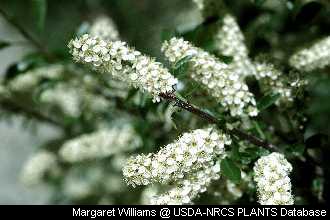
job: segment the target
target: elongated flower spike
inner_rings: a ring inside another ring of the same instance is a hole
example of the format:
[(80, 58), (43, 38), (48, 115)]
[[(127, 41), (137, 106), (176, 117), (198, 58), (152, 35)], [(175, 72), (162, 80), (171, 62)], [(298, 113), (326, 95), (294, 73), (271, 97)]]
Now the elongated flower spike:
[(96, 18), (94, 22), (92, 24), (89, 30), (89, 34), (92, 36), (98, 37), (104, 40), (109, 41), (113, 41), (120, 40), (119, 33), (117, 28), (115, 24), (112, 19), (106, 16), (101, 16), (97, 18)]
[(292, 55), (289, 60), (290, 65), (301, 71), (312, 71), (314, 70), (323, 68), (329, 65), (330, 65), (330, 36), (329, 36), (317, 42), (310, 47), (299, 51)]
[(124, 167), (123, 172), (126, 182), (130, 185), (146, 185), (154, 183), (167, 183), (170, 181), (180, 180), (188, 173), (192, 173), (209, 166), (213, 163), (213, 159), (217, 156), (224, 154), (224, 146), (230, 144), (231, 142), (230, 138), (226, 135), (218, 131), (210, 129), (198, 129), (189, 133), (185, 133), (176, 141), (162, 148), (159, 152), (146, 155), (143, 154), (131, 157)]
[(214, 161), (225, 157), (225, 152), (224, 147), (231, 144), (231, 139), (226, 135), (220, 131), (213, 128), (207, 128), (205, 129), (198, 129), (188, 133), (184, 133), (177, 141), (162, 148), (159, 152), (146, 155), (140, 155), (129, 158), (124, 166), (123, 173), (125, 179), (128, 184), (133, 186), (140, 185), (146, 185), (158, 183), (163, 184), (171, 183), (171, 187), (165, 192), (160, 193), (156, 192), (153, 196), (149, 197), (146, 202), (149, 204), (169, 205), (178, 204), (191, 204), (196, 197), (201, 193), (205, 191), (212, 181), (220, 178), (220, 163)]
[(141, 144), (141, 140), (136, 134), (132, 126), (128, 124), (120, 127), (115, 127), (108, 129), (103, 129), (99, 131), (89, 134), (82, 135), (74, 139), (67, 141), (61, 148), (59, 152), (61, 159), (67, 162), (73, 163), (82, 161), (87, 160), (99, 159), (104, 158), (109, 156), (138, 148)]
[(256, 68), (256, 71), (255, 76), (259, 83), (262, 91), (266, 94), (269, 93), (279, 94), (281, 96), (280, 97), (275, 104), (277, 105), (284, 104), (292, 103), (294, 99), (292, 92), (293, 86), (289, 85), (288, 80), (286, 77), (284, 77), (282, 72), (275, 68), (273, 64), (260, 61), (256, 61), (254, 64)]
[(58, 79), (64, 75), (65, 70), (65, 66), (60, 64), (51, 64), (53, 65), (49, 65), (33, 69), (26, 72), (17, 76), (10, 81), (8, 87), (11, 90), (17, 92), (25, 92), (30, 91), (35, 87), (43, 80), (45, 79), (54, 80)]
[(48, 172), (51, 172), (57, 169), (57, 164), (56, 155), (50, 152), (46, 151), (40, 151), (31, 156), (28, 160), (24, 165), (20, 176), (22, 183), (26, 185), (27, 186), (33, 186), (41, 183), (43, 179)]
[(181, 38), (173, 38), (163, 43), (162, 50), (169, 61), (175, 63), (188, 56), (191, 56), (189, 73), (191, 73), (191, 78), (200, 83), (209, 91), (209, 94), (216, 98), (219, 103), (221, 103), (224, 108), (229, 111), (232, 116), (241, 116), (245, 115), (252, 116), (256, 116), (258, 112), (253, 94), (249, 92), (246, 84), (240, 78), (239, 74), (232, 68), (228, 65), (222, 62), (214, 56), (203, 50), (194, 46)]
[(227, 13), (223, 18), (222, 24), (217, 33), (216, 38), (216, 46), (218, 47), (219, 53), (228, 56), (233, 57), (232, 63), (230, 64), (235, 71), (242, 77), (255, 74), (255, 69), (253, 64), (248, 55), (248, 49), (245, 43), (244, 36), (237, 22), (234, 17)]
[(98, 72), (111, 74), (114, 78), (119, 79), (127, 83), (136, 88), (149, 93), (153, 96), (153, 101), (159, 102), (160, 100), (159, 94), (164, 93), (170, 93), (174, 91), (174, 87), (178, 82), (162, 64), (149, 57), (144, 55), (137, 51), (127, 46), (125, 42), (119, 41), (111, 41), (107, 42), (99, 38), (90, 36), (86, 34), (79, 38), (73, 40), (69, 43), (69, 47), (75, 61), (91, 65)]

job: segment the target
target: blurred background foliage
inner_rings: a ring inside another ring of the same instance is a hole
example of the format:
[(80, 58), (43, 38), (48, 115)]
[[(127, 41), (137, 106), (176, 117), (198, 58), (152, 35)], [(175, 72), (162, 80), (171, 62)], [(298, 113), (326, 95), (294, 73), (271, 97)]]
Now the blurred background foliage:
[[(73, 63), (67, 47), (69, 40), (82, 31), (82, 23), (91, 20), (101, 14), (110, 16), (118, 27), (121, 38), (137, 49), (166, 63), (160, 49), (162, 41), (174, 35), (182, 36), (210, 52), (214, 51), (213, 45), (214, 25), (222, 18), (217, 16), (204, 19), (190, 0), (75, 0), (71, 1), (59, 0), (31, 0), (27, 1), (13, 0), (1, 0), (0, 7), (9, 16), (35, 38), (52, 56), (52, 58), (37, 50), (25, 55), (21, 60), (11, 64), (3, 75), (5, 81), (9, 81), (18, 75), (38, 67), (53, 63)], [(248, 127), (248, 131), (265, 138), (285, 149), (293, 166), (292, 181), (297, 204), (316, 204), (329, 202), (330, 162), (329, 154), (330, 116), (330, 67), (308, 73), (299, 73), (300, 77), (308, 80), (309, 84), (299, 95), (293, 106), (285, 108), (279, 108), (272, 104), (260, 114), (253, 126)], [(235, 16), (245, 36), (251, 57), (262, 54), (270, 58), (287, 74), (290, 69), (287, 63), (288, 57), (299, 48), (303, 48), (325, 36), (330, 36), (330, 2), (326, 0), (248, 0), (244, 1), (234, 0), (223, 0), (223, 7)], [(175, 139), (179, 134), (192, 128), (201, 127), (206, 123), (188, 113), (180, 111), (168, 103), (154, 104), (144, 95), (132, 89), (125, 98), (115, 100), (115, 107), (98, 115), (88, 116), (83, 114), (78, 118), (68, 118), (54, 109), (49, 112), (64, 128), (63, 137), (46, 143), (41, 147), (55, 151), (62, 143), (71, 138), (95, 130), (95, 121), (104, 121), (110, 124), (123, 114), (134, 121), (134, 125), (143, 141), (143, 146), (138, 152), (152, 152)], [(62, 195), (60, 179), (48, 181), (54, 191), (54, 196), (50, 203), (97, 203), (105, 193), (103, 188), (83, 199), (71, 200)], [(205, 98), (203, 90), (193, 83), (184, 90), (185, 98), (200, 106), (216, 111), (217, 107), (212, 105), (212, 101)], [(255, 147), (231, 157), (241, 169), (247, 171), (262, 152)], [(139, 203), (142, 188), (126, 188), (112, 197), (114, 204)], [(33, 95), (29, 96), (25, 93), (16, 96), (23, 105), (32, 107), (33, 111), (42, 111), (43, 107)], [(255, 191), (248, 191), (234, 203), (255, 203)], [(96, 164), (106, 168), (106, 160), (97, 162), (93, 161), (80, 164), (83, 179), (86, 168)], [(219, 203), (219, 198), (206, 194), (199, 197), (201, 203)], [(0, 37), (2, 54), (6, 48), (22, 42), (14, 42)], [(249, 83), (250, 89), (255, 92), (258, 102), (263, 97), (253, 79)], [(9, 117), (8, 113), (21, 113), (5, 107), (6, 103), (2, 103), (2, 118)], [(172, 70), (178, 74), (185, 70), (183, 64), (179, 70)], [(81, 66), (87, 74), (95, 74)], [(217, 190), (221, 182), (211, 186)], [(33, 119), (37, 115), (27, 114)], [(232, 154), (235, 154), (233, 146)]]

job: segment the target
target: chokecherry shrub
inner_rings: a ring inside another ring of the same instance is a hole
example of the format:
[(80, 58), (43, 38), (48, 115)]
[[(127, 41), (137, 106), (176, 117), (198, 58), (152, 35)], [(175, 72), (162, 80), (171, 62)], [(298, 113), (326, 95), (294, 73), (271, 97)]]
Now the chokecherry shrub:
[[(0, 115), (2, 120), (19, 115), (36, 126), (47, 124), (57, 130), (58, 136), (38, 146), (23, 165), (18, 179), (27, 187), (46, 186), (53, 194), (49, 203), (68, 204), (146, 204), (169, 205), (206, 204), (241, 204), (284, 205), (326, 203), (329, 199), (327, 194), (330, 177), (328, 154), (330, 113), (330, 4), (326, 1), (262, 1), (188, 0), (144, 1), (117, 0), (115, 5), (101, 0), (94, 3), (61, 3), (70, 13), (58, 15), (56, 2), (49, 2), (43, 17), (39, 15), (35, 30), (17, 18), (11, 18), (10, 4), (20, 4), (14, 0), (6, 7), (0, 6), (0, 15), (33, 47), (32, 51), (7, 69), (0, 82)], [(2, 40), (0, 36), (0, 49), (12, 46), (19, 42)]]

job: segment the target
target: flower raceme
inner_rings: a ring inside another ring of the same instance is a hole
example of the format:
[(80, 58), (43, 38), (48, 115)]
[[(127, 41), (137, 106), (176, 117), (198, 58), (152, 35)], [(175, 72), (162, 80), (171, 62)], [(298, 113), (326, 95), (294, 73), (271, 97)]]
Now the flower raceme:
[(285, 159), (284, 155), (277, 153), (273, 153), (262, 157), (255, 163), (254, 168), (254, 179), (257, 184), (257, 188), (259, 199), (259, 203), (262, 205), (292, 205), (294, 202), (293, 197), (291, 193), (291, 184), (289, 174), (292, 170), (291, 164)]
[(119, 40), (120, 39), (118, 30), (115, 24), (112, 19), (106, 16), (101, 16), (97, 18), (96, 18), (94, 22), (92, 24), (89, 30), (89, 34), (92, 36), (98, 37), (104, 40), (113, 41)]
[(244, 36), (238, 24), (233, 16), (229, 14), (226, 14), (223, 19), (223, 24), (219, 29), (216, 36), (216, 45), (220, 53), (226, 56), (233, 57), (233, 61), (230, 65), (240, 76), (244, 77), (248, 75), (255, 75), (255, 68), (248, 55), (248, 49), (246, 45), (245, 46), (245, 41)]
[(120, 127), (114, 126), (113, 128), (100, 130), (91, 134), (85, 134), (74, 139), (67, 141), (61, 148), (59, 154), (63, 160), (71, 163), (76, 162), (87, 160), (98, 159), (108, 157), (108, 156), (138, 148), (141, 144), (140, 138), (136, 135), (135, 131), (131, 125), (128, 124)]
[(144, 55), (137, 51), (127, 46), (125, 42), (119, 41), (111, 41), (107, 42), (97, 37), (92, 37), (86, 34), (79, 38), (73, 40), (68, 44), (75, 61), (88, 64), (94, 67), (95, 70), (104, 73), (109, 73), (115, 78), (127, 82), (134, 87), (138, 88), (151, 94), (154, 101), (160, 101), (159, 94), (172, 92), (174, 91), (174, 87), (178, 82), (162, 64), (149, 57)]
[(27, 186), (33, 186), (38, 184), (41, 183), (45, 175), (49, 172), (56, 170), (57, 166), (57, 162), (56, 155), (50, 152), (46, 151), (40, 151), (33, 155), (24, 165), (20, 177), (22, 182)]
[(173, 38), (168, 41), (165, 41), (162, 47), (162, 50), (170, 62), (175, 63), (188, 56), (191, 56), (190, 62), (191, 64), (190, 68), (191, 78), (204, 85), (208, 90), (210, 94), (214, 97), (224, 106), (226, 110), (229, 110), (232, 116), (241, 116), (243, 115), (256, 116), (258, 112), (253, 94), (249, 92), (247, 86), (240, 78), (239, 74), (232, 68), (228, 65), (222, 62), (214, 56), (203, 50), (194, 46), (187, 41), (185, 41), (181, 38)]
[(275, 68), (274, 64), (263, 62), (257, 61), (254, 63), (256, 70), (255, 76), (259, 83), (262, 91), (266, 94), (271, 92), (280, 95), (280, 99), (274, 104), (279, 105), (282, 103), (292, 103), (294, 99), (292, 92), (292, 86), (285, 82), (286, 78), (284, 77), (282, 72)]
[(31, 91), (34, 88), (43, 80), (47, 79), (48, 80), (55, 80), (60, 78), (64, 75), (65, 71), (65, 66), (60, 64), (51, 64), (53, 65), (49, 65), (37, 68), (26, 72), (17, 76), (10, 81), (8, 87), (11, 91), (17, 92), (21, 92), (23, 93)]
[(86, 88), (79, 87), (79, 81), (67, 81), (55, 84), (52, 88), (47, 89), (40, 94), (40, 102), (46, 104), (57, 107), (66, 115), (75, 118), (79, 117), (83, 114), (95, 114), (108, 111), (108, 110), (111, 105), (111, 103), (102, 96), (92, 93)]
[(226, 135), (220, 131), (210, 128), (205, 129), (198, 129), (188, 133), (184, 133), (177, 141), (162, 148), (159, 152), (151, 154), (134, 156), (129, 159), (124, 167), (123, 172), (125, 179), (129, 185), (147, 185), (156, 183), (167, 184), (171, 181), (172, 185), (167, 191), (160, 193), (156, 192), (147, 199), (146, 203), (151, 204), (167, 205), (172, 204), (191, 204), (194, 198), (206, 190), (212, 181), (220, 178), (220, 164), (213, 161), (217, 158), (225, 157), (224, 146), (231, 144), (231, 139)]
[(320, 40), (314, 44), (310, 47), (299, 51), (292, 55), (289, 60), (290, 65), (301, 71), (312, 71), (318, 69), (323, 68), (329, 65), (330, 63), (330, 36)]
[(159, 152), (146, 155), (142, 154), (129, 158), (123, 170), (123, 174), (127, 183), (132, 186), (141, 185), (146, 185), (154, 183), (161, 183), (165, 184), (171, 181), (182, 180), (186, 174), (189, 174), (210, 166), (210, 165), (217, 156), (223, 156), (224, 152), (224, 145), (231, 145), (231, 139), (226, 135), (220, 131), (210, 128), (205, 129), (198, 129), (189, 133), (185, 133), (176, 141), (162, 148)]

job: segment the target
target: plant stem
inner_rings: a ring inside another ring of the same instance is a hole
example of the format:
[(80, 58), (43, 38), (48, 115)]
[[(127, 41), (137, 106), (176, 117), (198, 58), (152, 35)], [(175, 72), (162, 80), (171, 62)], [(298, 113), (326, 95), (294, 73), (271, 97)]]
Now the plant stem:
[(0, 13), (7, 22), (17, 29), (20, 34), (34, 45), (34, 47), (38, 49), (46, 58), (50, 60), (54, 60), (55, 59), (54, 55), (49, 52), (48, 48), (41, 43), (36, 39), (28, 32), (17, 22), (11, 17), (2, 9), (0, 7)]
[(187, 102), (183, 100), (178, 97), (173, 93), (163, 93), (159, 96), (166, 100), (175, 102), (175, 105), (192, 113), (202, 118), (210, 123), (218, 125), (221, 128), (225, 130), (230, 134), (235, 136), (241, 139), (246, 140), (253, 144), (266, 149), (273, 151), (279, 151), (279, 149), (275, 146), (269, 143), (268, 142), (246, 132), (236, 128), (230, 129), (226, 128), (224, 121), (220, 120), (212, 115)]
[(8, 99), (3, 99), (1, 100), (0, 101), (0, 107), (5, 110), (11, 112), (18, 113), (31, 117), (38, 120), (38, 121), (45, 122), (49, 123), (57, 127), (63, 128), (62, 127), (64, 126), (62, 124), (50, 117), (45, 115), (40, 112), (33, 109), (28, 108), (13, 101)]

